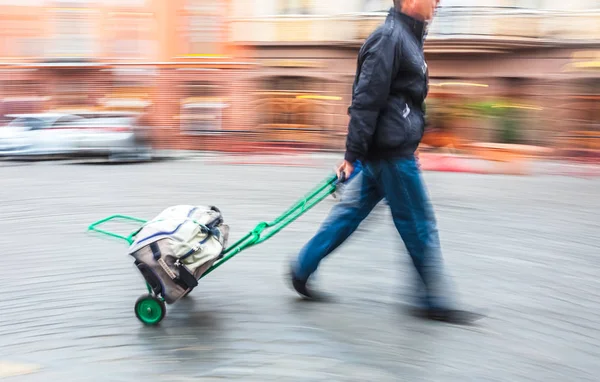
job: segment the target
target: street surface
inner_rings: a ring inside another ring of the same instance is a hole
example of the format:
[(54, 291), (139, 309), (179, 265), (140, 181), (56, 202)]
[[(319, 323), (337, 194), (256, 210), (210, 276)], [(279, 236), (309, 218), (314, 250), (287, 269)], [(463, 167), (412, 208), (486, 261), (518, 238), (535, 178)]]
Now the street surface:
[[(159, 327), (144, 328), (133, 315), (133, 304), (146, 289), (124, 242), (86, 233), (89, 223), (117, 212), (149, 219), (171, 204), (212, 204), (219, 207), (231, 228), (231, 242), (249, 231), (260, 221), (272, 219), (329, 174), (336, 158), (328, 158), (319, 166), (309, 168), (268, 165), (223, 165), (199, 159), (140, 164), (111, 165), (50, 162), (0, 162), (0, 247), (1, 251), (0, 378), (9, 381), (171, 381), (432, 381), (599, 381), (600, 369), (600, 179), (553, 176), (528, 177), (427, 172), (425, 176), (436, 209), (446, 262), (465, 307), (486, 310), (489, 316), (471, 328), (416, 320), (404, 312), (414, 272), (384, 204), (377, 208), (346, 245), (323, 263), (318, 285), (337, 299), (330, 304), (313, 304), (299, 301), (284, 277), (290, 259), (312, 235), (336, 200), (327, 199), (272, 239), (239, 255), (202, 281), (189, 298), (168, 307), (168, 314)], [(128, 233), (134, 226), (107, 226)]]

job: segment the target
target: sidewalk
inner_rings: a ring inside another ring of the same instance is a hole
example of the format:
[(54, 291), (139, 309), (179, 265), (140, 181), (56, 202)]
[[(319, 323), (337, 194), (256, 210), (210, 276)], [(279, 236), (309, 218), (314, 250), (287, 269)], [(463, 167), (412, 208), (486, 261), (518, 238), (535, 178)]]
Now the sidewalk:
[[(473, 156), (431, 153), (420, 153), (419, 158), (420, 166), (423, 171), (468, 173), (476, 174), (515, 175), (546, 175), (584, 177), (600, 177), (600, 165), (543, 159), (526, 159), (515, 161), (503, 162), (481, 159)], [(274, 154), (232, 154), (209, 152), (183, 151), (163, 151), (158, 154), (161, 159), (184, 160), (198, 160), (212, 164), (243, 165), (265, 165), (320, 168), (333, 166), (342, 158), (342, 154), (334, 153), (306, 153)]]

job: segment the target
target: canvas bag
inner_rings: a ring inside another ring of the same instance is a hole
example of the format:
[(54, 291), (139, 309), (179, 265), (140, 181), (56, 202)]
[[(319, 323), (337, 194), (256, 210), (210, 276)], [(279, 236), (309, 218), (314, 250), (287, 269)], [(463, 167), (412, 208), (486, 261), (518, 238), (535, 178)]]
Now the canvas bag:
[(135, 240), (130, 247), (129, 254), (136, 259), (136, 264), (148, 282), (152, 285), (156, 292), (158, 288), (168, 304), (172, 303), (187, 293), (197, 285), (196, 281), (215, 261), (219, 259), (227, 243), (229, 227), (223, 223), (222, 215), (216, 207), (208, 206), (177, 205), (167, 208), (154, 218), (143, 225), (136, 234)]

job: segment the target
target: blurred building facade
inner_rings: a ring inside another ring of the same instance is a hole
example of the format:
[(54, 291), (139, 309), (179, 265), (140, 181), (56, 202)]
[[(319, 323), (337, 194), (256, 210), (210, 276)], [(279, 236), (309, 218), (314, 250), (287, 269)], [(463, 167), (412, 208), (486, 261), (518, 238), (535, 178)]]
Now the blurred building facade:
[[(430, 105), (431, 126), (441, 142), (436, 142), (435, 133), (429, 143), (455, 146), (474, 141), (517, 143), (555, 147), (563, 146), (568, 139), (600, 148), (597, 140), (585, 139), (585, 131), (598, 137), (600, 81), (600, 8), (596, 0), (559, 1), (555, 0), (444, 0), (429, 30), (425, 50), (431, 77)], [(304, 144), (316, 143), (323, 148), (342, 148), (347, 122), (346, 109), (350, 102), (358, 49), (368, 34), (382, 22), (392, 2), (387, 0), (327, 1), (257, 0), (250, 3), (245, 17), (238, 16), (232, 22), (232, 39), (236, 44), (251, 47), (252, 59), (260, 64), (253, 74), (261, 112), (257, 125), (276, 140), (285, 141), (302, 135)]]
[[(1, 114), (62, 109), (136, 110), (145, 114), (144, 123), (151, 128), (155, 148), (226, 150), (267, 150), (290, 147), (317, 150), (343, 150), (357, 52), (367, 35), (384, 20), (392, 0), (0, 0), (2, 24), (0, 51)], [(570, 142), (585, 146), (599, 129), (600, 47), (600, 10), (596, 0), (445, 0), (429, 30), (425, 49), (431, 76), (430, 111), (432, 128), (455, 142), (502, 141), (556, 147)]]
[(0, 0), (2, 24), (0, 52), (0, 76), (2, 100), (1, 114), (40, 112), (50, 110), (117, 110), (141, 112), (143, 125), (151, 128), (153, 145), (158, 148), (215, 149), (211, 139), (220, 135), (224, 129), (236, 126), (238, 130), (249, 130), (250, 126), (238, 116), (246, 114), (249, 92), (243, 88), (243, 78), (252, 65), (236, 59), (243, 47), (230, 43), (228, 22), (234, 3), (230, 0)]

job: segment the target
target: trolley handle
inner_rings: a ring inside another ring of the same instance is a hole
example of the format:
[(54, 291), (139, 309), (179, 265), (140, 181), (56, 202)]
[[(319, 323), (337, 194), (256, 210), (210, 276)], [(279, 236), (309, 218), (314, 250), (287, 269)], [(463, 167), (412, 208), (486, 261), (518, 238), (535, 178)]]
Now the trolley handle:
[(133, 241), (133, 237), (140, 231), (138, 229), (129, 235), (125, 236), (109, 231), (99, 228), (97, 228), (107, 222), (114, 220), (124, 220), (144, 224), (148, 221), (146, 220), (130, 216), (117, 214), (118, 215), (112, 215), (106, 218), (97, 221), (93, 223), (88, 227), (88, 231), (94, 231), (104, 235), (116, 238), (123, 240), (127, 242), (131, 245)]
[(200, 278), (203, 278), (245, 249), (261, 243), (267, 240), (279, 232), (316, 205), (334, 192), (336, 188), (336, 184), (339, 180), (337, 174), (333, 174), (316, 187), (286, 211), (274, 220), (270, 222), (260, 222), (254, 229), (222, 252), (222, 257), (211, 266)]

